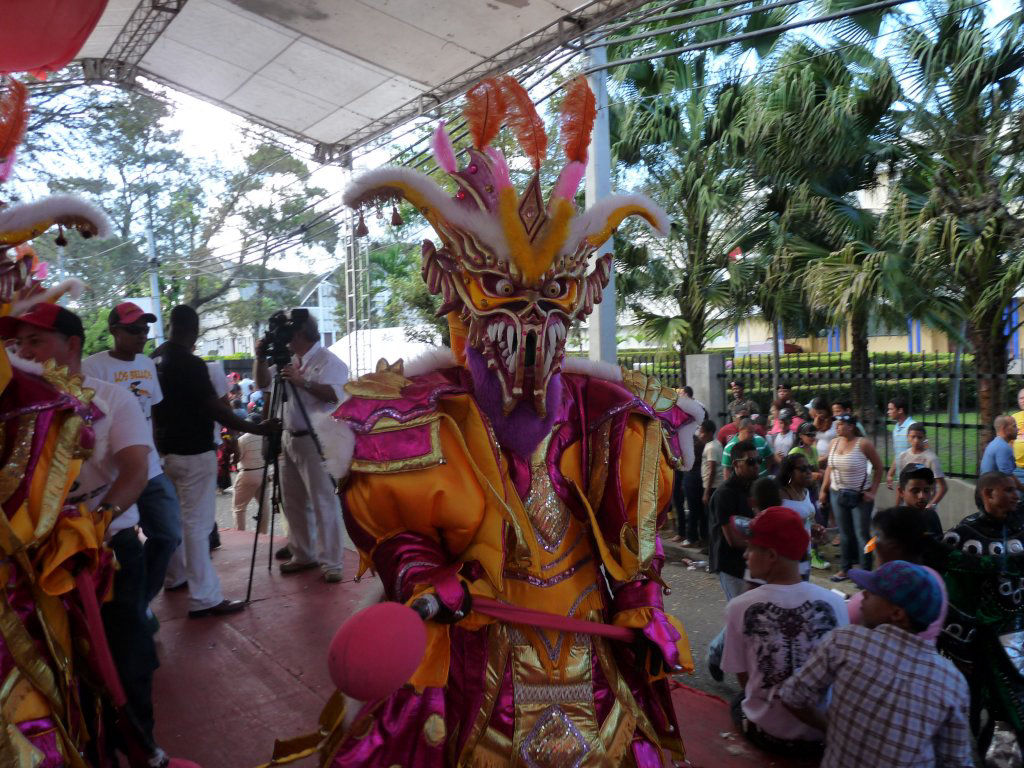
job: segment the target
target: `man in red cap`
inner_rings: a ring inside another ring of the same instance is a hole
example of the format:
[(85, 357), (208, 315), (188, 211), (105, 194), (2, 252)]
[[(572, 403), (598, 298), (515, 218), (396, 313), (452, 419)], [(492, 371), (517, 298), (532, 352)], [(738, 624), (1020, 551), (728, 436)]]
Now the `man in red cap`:
[(746, 527), (749, 539), (745, 554), (751, 577), (766, 581), (763, 585), (733, 598), (726, 607), (726, 637), (721, 669), (735, 674), (744, 690), (743, 700), (734, 705), (733, 714), (737, 725), (749, 740), (766, 751), (791, 755), (819, 755), (823, 749), (824, 732), (803, 723), (773, 695), (775, 687), (789, 678), (804, 662), (818, 644), (835, 628), (848, 624), (847, 611), (842, 597), (800, 578), (799, 563), (807, 552), (809, 536), (802, 520), (795, 511), (781, 506), (764, 508)]
[[(108, 315), (108, 327), (113, 339), (113, 349), (91, 355), (82, 362), (82, 370), (87, 375), (118, 386), (132, 394), (152, 432), (152, 406), (162, 401), (163, 397), (154, 362), (143, 352), (149, 332), (149, 324), (156, 322), (156, 317), (131, 302), (123, 302), (114, 307)], [(174, 486), (165, 474), (157, 451), (153, 450), (149, 455), (147, 484), (137, 502), (141, 527), (145, 535), (144, 552), (146, 567), (145, 601), (150, 624), (155, 628), (157, 621), (147, 606), (162, 588), (169, 561), (181, 541), (181, 514)]]
[[(154, 452), (152, 431), (131, 394), (121, 387), (85, 375), (83, 386), (96, 391), (92, 402), (105, 415), (94, 422), (95, 447), (68, 493), (67, 503), (84, 504), (94, 511), (105, 507), (112, 517), (105, 537), (118, 562), (112, 599), (102, 606), (102, 617), (111, 652), (133, 714), (150, 739), (153, 731), (152, 676), (158, 664), (154, 642), (145, 617), (145, 563), (137, 529), (139, 514), (135, 502), (147, 483), (149, 454)], [(0, 317), (0, 338), (14, 340), (18, 357), (41, 364), (51, 360), (80, 374), (84, 329), (79, 317), (65, 308), (49, 303), (38, 303), (23, 315)]]

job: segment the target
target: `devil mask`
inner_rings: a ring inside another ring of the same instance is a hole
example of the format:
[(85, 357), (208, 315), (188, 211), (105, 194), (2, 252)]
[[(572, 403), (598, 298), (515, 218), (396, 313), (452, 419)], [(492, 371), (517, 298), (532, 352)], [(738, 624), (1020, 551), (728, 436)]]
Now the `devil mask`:
[[(545, 204), (538, 173), (548, 145), (544, 124), (522, 86), (509, 76), (483, 81), (467, 94), (464, 114), (473, 143), (464, 167), (458, 169), (454, 148), (442, 122), (434, 133), (433, 147), (438, 166), (454, 180), (458, 190), (453, 198), (424, 174), (404, 168), (385, 168), (363, 175), (346, 190), (345, 201), (351, 208), (376, 207), (401, 198), (411, 202), (431, 224), (443, 246), (424, 240), (422, 273), (430, 291), (443, 297), (440, 314), (447, 315), (452, 329), (452, 345), (461, 361), (460, 344), (467, 344), (481, 355), (501, 385), (503, 411), (507, 416), (519, 402), (529, 402), (542, 419), (547, 415), (547, 388), (562, 364), (567, 333), (574, 320), (585, 318), (600, 300), (612, 270), (610, 253), (592, 261), (592, 255), (627, 216), (640, 215), (658, 234), (667, 235), (668, 219), (662, 210), (642, 195), (617, 195), (606, 198), (580, 214), (573, 201), (583, 174), (596, 110), (594, 97), (582, 75), (570, 83), (561, 109), (561, 141), (567, 161)], [(505, 157), (489, 144), (506, 123), (532, 164), (534, 175), (520, 194), (513, 188)]]

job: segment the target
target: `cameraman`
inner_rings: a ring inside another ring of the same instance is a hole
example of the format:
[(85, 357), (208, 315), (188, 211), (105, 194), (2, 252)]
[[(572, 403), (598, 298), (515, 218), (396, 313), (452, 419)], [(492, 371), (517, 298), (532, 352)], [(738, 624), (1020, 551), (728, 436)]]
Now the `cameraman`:
[[(348, 377), (348, 367), (337, 357), (322, 346), (316, 321), (306, 309), (295, 308), (286, 323), (283, 312), (271, 319), (271, 332), (257, 343), (255, 373), (256, 387), (266, 389), (278, 368), (267, 365), (266, 355), (271, 354), (281, 362), (291, 353), (291, 361), (281, 367), (280, 374), (287, 387), (283, 418), (283, 460), (279, 469), (285, 516), (289, 526), (289, 559), (279, 567), (283, 575), (320, 567), (326, 583), (338, 583), (342, 580), (343, 536), (340, 507), (331, 479), (323, 466), (311, 433), (311, 423), (330, 415), (344, 399), (343, 387)], [(301, 401), (309, 420), (305, 419), (296, 399)], [(286, 350), (272, 349), (286, 341)], [(312, 515), (307, 508), (307, 501), (312, 508)]]

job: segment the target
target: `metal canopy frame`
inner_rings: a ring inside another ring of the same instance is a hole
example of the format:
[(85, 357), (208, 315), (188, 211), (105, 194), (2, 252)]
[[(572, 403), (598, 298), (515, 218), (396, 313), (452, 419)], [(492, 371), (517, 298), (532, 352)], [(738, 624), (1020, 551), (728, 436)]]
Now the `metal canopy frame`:
[[(313, 161), (350, 166), (352, 152), (386, 135), (397, 127), (417, 118), (430, 115), (459, 97), (481, 80), (519, 67), (563, 47), (579, 48), (580, 39), (642, 7), (651, 4), (650, 0), (592, 0), (517, 41), (484, 60), (331, 143), (317, 142), (310, 137), (245, 109), (227, 104), (147, 69), (142, 62), (147, 53), (186, 5), (189, 0), (140, 0), (104, 56), (80, 59), (85, 81), (93, 83), (106, 82), (130, 88), (142, 77), (222, 107), (248, 120), (313, 146)], [(683, 4), (673, 1), (656, 4), (656, 10)], [(652, 15), (648, 9), (640, 17)]]

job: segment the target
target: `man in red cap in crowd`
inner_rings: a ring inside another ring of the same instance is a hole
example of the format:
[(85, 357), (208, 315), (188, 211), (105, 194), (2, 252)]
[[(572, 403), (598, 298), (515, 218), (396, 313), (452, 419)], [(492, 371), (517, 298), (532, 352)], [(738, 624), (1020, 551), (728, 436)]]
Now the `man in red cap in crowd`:
[[(153, 739), (152, 678), (158, 662), (153, 638), (145, 617), (145, 562), (138, 534), (139, 513), (135, 503), (148, 480), (148, 456), (155, 451), (152, 432), (133, 396), (123, 388), (86, 375), (82, 385), (96, 392), (92, 402), (105, 415), (94, 423), (95, 447), (68, 493), (68, 504), (84, 504), (93, 511), (106, 507), (112, 517), (105, 537), (118, 562), (112, 599), (102, 606), (102, 619), (112, 655), (132, 712), (149, 739)], [(0, 338), (14, 340), (17, 356), (41, 364), (51, 360), (75, 373), (81, 373), (84, 330), (79, 316), (56, 304), (38, 303), (23, 315), (0, 317)]]
[(749, 740), (764, 750), (779, 754), (817, 756), (824, 750), (824, 732), (801, 721), (773, 695), (775, 687), (793, 675), (824, 637), (837, 627), (848, 624), (848, 615), (843, 598), (821, 587), (801, 579), (798, 565), (808, 550), (809, 536), (800, 515), (788, 508), (774, 505), (763, 510), (752, 520), (739, 520), (748, 537), (745, 555), (751, 578), (765, 580), (763, 585), (733, 598), (726, 607), (726, 633), (722, 670), (735, 674), (744, 690), (743, 698), (734, 705), (733, 713), (737, 726)]
[[(151, 432), (153, 428), (152, 406), (162, 401), (163, 397), (154, 362), (143, 353), (149, 332), (149, 324), (156, 322), (156, 317), (131, 302), (123, 302), (114, 307), (108, 315), (108, 327), (113, 339), (113, 349), (91, 355), (82, 362), (82, 371), (87, 375), (120, 387), (134, 396)], [(147, 616), (152, 628), (159, 626), (148, 606), (162, 587), (170, 558), (181, 542), (181, 514), (174, 486), (165, 474), (157, 450), (149, 453), (147, 483), (137, 502), (141, 528), (145, 535), (144, 552), (146, 571), (145, 597)]]

